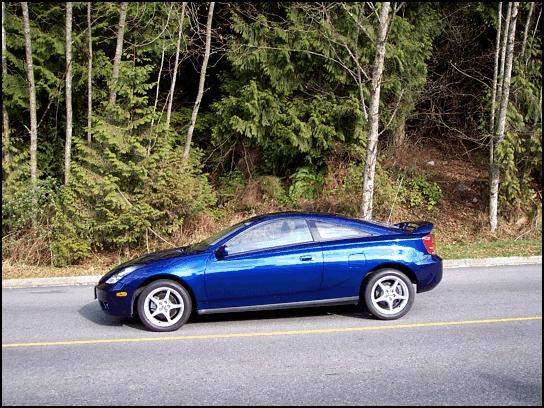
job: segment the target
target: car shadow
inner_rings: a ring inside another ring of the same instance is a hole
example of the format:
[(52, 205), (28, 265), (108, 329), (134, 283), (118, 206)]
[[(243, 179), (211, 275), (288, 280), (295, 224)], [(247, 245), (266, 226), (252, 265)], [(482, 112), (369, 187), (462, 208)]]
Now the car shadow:
[(315, 317), (331, 315), (337, 315), (359, 319), (372, 319), (371, 313), (367, 313), (358, 306), (330, 306), (326, 307), (317, 307), (299, 308), (262, 311), (223, 313), (204, 315), (193, 314), (187, 323), (197, 324), (202, 323), (226, 322), (233, 321), (261, 321), (265, 320)]
[(126, 326), (138, 328), (144, 328), (144, 325), (136, 318), (125, 318), (112, 316), (108, 315), (102, 311), (97, 301), (93, 301), (81, 307), (78, 311), (81, 316), (93, 323), (100, 326), (104, 326), (117, 327)]
[[(329, 315), (337, 315), (357, 319), (373, 320), (373, 316), (359, 306), (329, 306), (325, 307), (315, 307), (260, 311), (222, 313), (205, 315), (198, 315), (194, 311), (186, 324), (198, 324), (249, 321), (263, 321), (277, 319), (285, 319), (326, 316)], [(130, 318), (115, 317), (108, 315), (102, 311), (97, 302), (90, 302), (78, 310), (80, 315), (98, 326), (117, 327), (126, 326), (140, 330), (149, 331), (141, 322), (137, 316)]]

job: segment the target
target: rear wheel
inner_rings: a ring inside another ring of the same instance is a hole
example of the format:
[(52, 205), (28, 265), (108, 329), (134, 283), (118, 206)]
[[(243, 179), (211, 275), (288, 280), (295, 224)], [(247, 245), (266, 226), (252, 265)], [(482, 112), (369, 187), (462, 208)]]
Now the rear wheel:
[(364, 291), (365, 304), (369, 312), (377, 318), (383, 320), (392, 320), (397, 319), (405, 315), (411, 309), (415, 296), (415, 290), (409, 278), (403, 273), (397, 270), (391, 269), (384, 269), (377, 272), (371, 276), (366, 285)]
[(191, 299), (185, 288), (176, 282), (169, 280), (159, 280), (151, 283), (144, 289), (138, 298), (137, 303), (138, 316), (144, 325), (151, 330), (159, 332), (174, 331), (180, 328), (188, 319), (191, 313), (192, 308)]

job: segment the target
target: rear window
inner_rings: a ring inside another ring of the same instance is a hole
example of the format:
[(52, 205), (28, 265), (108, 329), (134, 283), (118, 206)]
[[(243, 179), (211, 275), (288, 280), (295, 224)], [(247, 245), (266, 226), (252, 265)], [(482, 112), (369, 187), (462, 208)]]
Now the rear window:
[(363, 230), (352, 228), (337, 224), (325, 222), (317, 221), (316, 220), (315, 225), (322, 240), (333, 240), (355, 238), (367, 237), (373, 235)]

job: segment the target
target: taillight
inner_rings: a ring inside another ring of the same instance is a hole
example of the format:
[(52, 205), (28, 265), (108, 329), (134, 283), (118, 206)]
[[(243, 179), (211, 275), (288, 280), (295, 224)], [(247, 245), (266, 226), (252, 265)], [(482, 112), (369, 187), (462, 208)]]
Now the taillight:
[(433, 236), (432, 234), (428, 234), (428, 235), (422, 238), (423, 240), (424, 245), (427, 250), (429, 254), (434, 255), (436, 254), (434, 247), (434, 241)]

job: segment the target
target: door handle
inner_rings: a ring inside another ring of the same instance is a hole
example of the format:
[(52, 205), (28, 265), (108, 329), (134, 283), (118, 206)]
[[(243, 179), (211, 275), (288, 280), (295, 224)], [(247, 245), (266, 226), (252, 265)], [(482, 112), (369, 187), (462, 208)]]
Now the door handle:
[(311, 256), (300, 256), (300, 260), (303, 261), (309, 261), (313, 260), (313, 257)]

